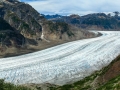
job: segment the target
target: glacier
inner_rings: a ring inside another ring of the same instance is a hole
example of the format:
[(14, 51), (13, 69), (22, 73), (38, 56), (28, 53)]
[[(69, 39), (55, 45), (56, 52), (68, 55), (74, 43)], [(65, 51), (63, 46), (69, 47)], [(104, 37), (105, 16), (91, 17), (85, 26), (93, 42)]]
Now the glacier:
[(5, 79), (5, 81), (17, 84), (35, 83), (38, 84), (49, 83), (58, 85), (62, 85), (80, 80), (90, 75), (94, 72), (106, 66), (114, 59), (120, 54), (120, 31), (95, 31), (102, 33), (102, 36), (99, 37), (86, 39), (74, 41), (59, 45), (43, 50), (36, 52), (23, 55), (19, 56), (10, 57), (6, 58), (0, 58), (0, 77), (1, 79)]

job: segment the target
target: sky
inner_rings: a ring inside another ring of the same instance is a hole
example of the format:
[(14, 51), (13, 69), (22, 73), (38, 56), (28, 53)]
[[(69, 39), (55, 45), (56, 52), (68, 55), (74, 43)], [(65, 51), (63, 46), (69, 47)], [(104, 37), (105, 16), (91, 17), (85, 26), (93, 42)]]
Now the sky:
[(108, 13), (116, 11), (120, 11), (120, 0), (19, 0), (26, 3), (27, 3), (31, 5), (39, 12), (43, 14), (48, 14), (52, 15), (56, 14), (65, 15), (75, 14), (84, 15), (92, 13), (98, 13), (98, 12), (100, 13), (105, 12), (103, 13)]

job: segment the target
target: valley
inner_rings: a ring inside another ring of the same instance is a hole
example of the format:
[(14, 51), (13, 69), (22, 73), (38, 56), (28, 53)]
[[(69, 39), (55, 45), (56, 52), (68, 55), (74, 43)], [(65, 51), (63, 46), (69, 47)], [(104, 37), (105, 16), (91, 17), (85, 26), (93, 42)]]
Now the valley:
[(102, 36), (94, 38), (81, 40), (71, 42), (55, 46), (55, 47), (50, 48), (40, 51), (29, 54), (18, 56), (6, 58), (1, 58), (0, 61), (0, 78), (4, 78), (6, 80), (4, 81), (10, 82), (16, 84), (35, 83), (47, 83), (59, 85), (63, 85), (65, 84), (72, 83), (81, 79), (85, 78), (85, 77), (90, 75), (94, 72), (101, 69), (106, 66), (114, 59), (120, 54), (119, 49), (120, 51), (120, 43), (118, 43), (120, 39), (120, 32), (118, 31), (98, 31), (103, 34)]
[[(81, 2), (75, 6), (77, 11), (72, 10), (71, 14), (67, 14), (72, 6), (71, 4), (64, 12), (64, 10), (52, 12), (52, 10), (55, 10), (59, 5), (55, 8), (57, 4), (53, 5), (53, 3), (57, 1), (47, 0), (0, 0), (0, 90), (120, 90), (120, 15), (119, 10), (117, 11), (106, 12), (102, 12), (98, 9), (97, 13), (89, 13), (88, 14), (89, 10), (81, 11), (78, 7)], [(42, 2), (48, 2), (42, 8)], [(52, 15), (50, 13), (54, 13), (58, 12), (60, 14)], [(83, 15), (79, 14), (74, 14), (79, 12), (84, 13)], [(49, 9), (49, 3), (51, 3), (50, 10)], [(68, 1), (65, 7), (69, 5)], [(74, 5), (76, 0), (73, 0)], [(37, 6), (40, 8), (37, 11)], [(44, 12), (48, 10), (51, 12)], [(63, 3), (62, 1), (58, 3)], [(99, 2), (97, 1), (95, 5)], [(38, 4), (39, 2), (40, 6), (37, 5)], [(40, 12), (39, 10), (43, 10)]]

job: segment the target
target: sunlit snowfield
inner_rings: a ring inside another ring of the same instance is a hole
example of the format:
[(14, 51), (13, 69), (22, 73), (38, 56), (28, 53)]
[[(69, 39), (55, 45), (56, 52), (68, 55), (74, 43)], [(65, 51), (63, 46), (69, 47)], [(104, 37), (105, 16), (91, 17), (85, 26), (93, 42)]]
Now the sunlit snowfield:
[(99, 70), (103, 67), (109, 64), (116, 56), (120, 54), (120, 32), (118, 31), (99, 31), (104, 34), (100, 37), (89, 39), (87, 39), (76, 41), (71, 42), (60, 45), (47, 49), (33, 53), (19, 56), (7, 58), (1, 58), (0, 61), (0, 78), (4, 78), (6, 81), (11, 82), (15, 84), (34, 83), (49, 83), (61, 85), (65, 84), (72, 81), (76, 81), (81, 79), (89, 75), (94, 72), (94, 71)]

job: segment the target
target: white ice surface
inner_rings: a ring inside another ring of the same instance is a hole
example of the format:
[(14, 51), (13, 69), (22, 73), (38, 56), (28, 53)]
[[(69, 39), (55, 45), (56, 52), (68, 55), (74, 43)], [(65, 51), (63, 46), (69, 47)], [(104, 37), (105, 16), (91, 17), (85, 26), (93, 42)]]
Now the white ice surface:
[(49, 83), (61, 85), (65, 84), (72, 81), (76, 81), (88, 76), (92, 73), (97, 70), (99, 70), (103, 67), (109, 64), (116, 56), (120, 54), (120, 32), (118, 31), (98, 31), (100, 32), (104, 35), (101, 36), (96, 38), (80, 40), (67, 43), (50, 48), (40, 51), (37, 52), (24, 55), (6, 58), (1, 58), (0, 61), (0, 78), (4, 78), (7, 82), (11, 82), (15, 84), (34, 83)]

